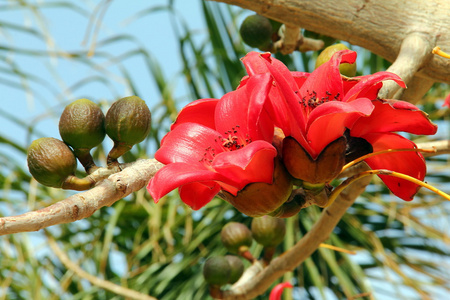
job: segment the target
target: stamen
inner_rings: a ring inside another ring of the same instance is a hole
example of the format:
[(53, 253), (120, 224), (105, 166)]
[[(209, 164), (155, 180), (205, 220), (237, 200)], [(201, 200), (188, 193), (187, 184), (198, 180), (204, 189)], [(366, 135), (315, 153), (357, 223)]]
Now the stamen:
[(360, 157), (344, 165), (341, 172), (342, 172), (354, 165), (370, 157), (375, 156), (381, 154), (397, 152), (408, 151), (416, 152), (431, 153), (435, 153), (436, 149), (435, 148), (431, 149), (427, 149), (409, 148), (402, 148), (400, 149), (390, 149), (374, 152)]
[(372, 175), (386, 175), (395, 177), (403, 179), (418, 185), (426, 188), (441, 196), (450, 202), (450, 195), (422, 181), (408, 175), (388, 170), (381, 169), (379, 170), (371, 170), (365, 171), (353, 176), (348, 178), (345, 180), (331, 192), (327, 205), (323, 207), (329, 207), (336, 199), (341, 192), (352, 183), (361, 178)]
[(449, 58), (450, 60), (450, 54), (448, 54), (445, 52), (441, 50), (439, 46), (437, 46), (433, 48), (432, 53), (445, 58)]
[(229, 151), (237, 150), (242, 148), (246, 145), (250, 143), (252, 141), (250, 137), (249, 137), (247, 133), (244, 140), (244, 137), (238, 135), (238, 130), (241, 126), (237, 125), (236, 126), (231, 128), (233, 130), (229, 130), (224, 133), (224, 136), (229, 136), (226, 138), (219, 136), (218, 138), (222, 143), (222, 147), (226, 148)]

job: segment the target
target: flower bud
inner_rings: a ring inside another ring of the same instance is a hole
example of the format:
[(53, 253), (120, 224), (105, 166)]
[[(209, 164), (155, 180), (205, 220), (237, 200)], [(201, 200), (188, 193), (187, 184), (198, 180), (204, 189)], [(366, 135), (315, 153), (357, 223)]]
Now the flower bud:
[(325, 148), (321, 152), (316, 159), (312, 158), (295, 139), (291, 137), (288, 137), (283, 140), (283, 161), (288, 171), (293, 177), (312, 184), (325, 183), (330, 181), (337, 177), (345, 163), (346, 143), (345, 138), (339, 138), (331, 143)]
[(244, 271), (244, 265), (241, 259), (241, 258), (238, 257), (234, 255), (226, 255), (225, 257), (230, 265), (231, 269), (231, 273), (230, 275), (229, 282), (227, 283), (233, 284), (239, 280), (242, 275)]
[(151, 124), (151, 114), (149, 108), (143, 100), (136, 96), (131, 96), (129, 97), (122, 98), (113, 103), (106, 115), (106, 133), (114, 142), (114, 147), (108, 155), (108, 163), (115, 161), (119, 157), (131, 149), (133, 145), (139, 143), (145, 139), (150, 132)]
[(275, 247), (283, 241), (286, 231), (286, 227), (284, 219), (276, 218), (269, 216), (261, 216), (263, 217), (254, 218), (251, 224), (251, 230), (253, 237), (257, 242), (265, 247)]
[(273, 31), (272, 25), (268, 18), (257, 14), (248, 16), (241, 25), (240, 30), (240, 34), (244, 42), (251, 47), (258, 48), (262, 50), (268, 50), (272, 42), (271, 38)]
[(122, 98), (112, 104), (106, 115), (106, 131), (108, 135), (113, 141), (133, 145), (139, 143), (145, 139), (150, 132), (151, 118), (151, 114), (149, 108), (143, 100), (136, 96), (132, 96), (128, 97)]
[(231, 267), (228, 261), (225, 257), (219, 256), (217, 257), (211, 257), (207, 259), (204, 265), (203, 270), (203, 275), (207, 283), (211, 285), (220, 286), (227, 284), (229, 282), (231, 274)]
[(76, 149), (92, 149), (101, 143), (104, 139), (106, 134), (105, 131), (105, 117), (99, 106), (93, 102), (87, 99), (79, 99), (66, 106), (60, 118), (59, 125), (59, 130), (62, 140), (73, 148)]
[(247, 185), (234, 196), (226, 191), (222, 191), (219, 195), (225, 200), (234, 206), (236, 209), (250, 217), (256, 217), (269, 214), (276, 210), (286, 202), (291, 194), (293, 185), (292, 178), (284, 166), (276, 157), (275, 162), (273, 180), (272, 184), (258, 182)]
[(77, 157), (88, 173), (92, 172), (96, 167), (90, 152), (91, 149), (99, 145), (104, 139), (106, 134), (105, 129), (105, 117), (99, 106), (93, 102), (87, 99), (79, 99), (66, 106), (60, 118), (59, 125), (59, 130), (61, 137), (65, 143), (69, 145), (73, 148), (75, 156)]
[(27, 158), (27, 162), (30, 173), (38, 182), (46, 186), (58, 188), (62, 187), (64, 182), (69, 176), (74, 174), (76, 169), (77, 163), (75, 156), (69, 147), (63, 142), (55, 138), (45, 137), (36, 140), (32, 142), (28, 149)]
[(236, 254), (240, 254), (248, 250), (251, 245), (253, 241), (251, 232), (248, 227), (241, 223), (235, 222), (230, 222), (223, 227), (221, 233), (221, 238), (222, 242), (227, 250), (231, 253)]
[[(329, 46), (323, 50), (317, 58), (315, 66), (316, 69), (321, 65), (324, 63), (329, 61), (334, 54), (335, 53), (341, 50), (346, 50), (349, 48), (343, 44), (336, 44), (334, 45)], [(356, 67), (357, 69), (356, 62), (352, 64), (344, 63), (340, 64), (339, 69), (341, 74), (344, 75), (348, 77), (352, 77), (356, 75)]]

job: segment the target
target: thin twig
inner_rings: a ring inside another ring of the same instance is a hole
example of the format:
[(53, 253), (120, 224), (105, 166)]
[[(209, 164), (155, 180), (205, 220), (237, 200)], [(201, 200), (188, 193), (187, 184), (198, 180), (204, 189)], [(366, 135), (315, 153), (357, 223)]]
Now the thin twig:
[(60, 248), (57, 243), (52, 236), (48, 235), (47, 236), (50, 247), (54, 253), (66, 268), (72, 271), (77, 275), (82, 278), (87, 280), (94, 285), (106, 290), (113, 292), (114, 294), (123, 296), (129, 298), (140, 300), (158, 300), (155, 298), (150, 296), (122, 286), (117, 285), (109, 281), (99, 278), (88, 273), (82, 269), (77, 264), (72, 262), (69, 258)]

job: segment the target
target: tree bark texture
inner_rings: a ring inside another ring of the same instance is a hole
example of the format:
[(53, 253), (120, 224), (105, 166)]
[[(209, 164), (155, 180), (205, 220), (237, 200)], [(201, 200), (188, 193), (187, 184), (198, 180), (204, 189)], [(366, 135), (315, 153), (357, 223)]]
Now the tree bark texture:
[[(450, 60), (430, 53), (435, 46), (440, 46), (443, 51), (450, 51), (450, 1), (444, 0), (318, 0), (212, 0), (234, 5), (254, 11), (264, 16), (292, 26), (297, 26), (363, 47), (391, 62), (395, 61), (398, 57), (403, 44), (402, 54), (420, 62), (416, 72), (409, 74), (433, 81), (450, 83)], [(420, 41), (416, 46), (402, 43), (406, 38), (413, 36)], [(422, 49), (425, 54), (420, 54)]]

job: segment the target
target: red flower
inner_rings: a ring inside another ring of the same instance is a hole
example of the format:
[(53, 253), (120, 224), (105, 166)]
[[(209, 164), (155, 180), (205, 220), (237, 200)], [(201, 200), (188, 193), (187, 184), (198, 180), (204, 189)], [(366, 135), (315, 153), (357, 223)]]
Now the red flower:
[[(397, 75), (387, 72), (381, 72), (371, 75), (348, 79), (340, 75), (339, 68), (340, 63), (355, 63), (357, 53), (349, 50), (344, 50), (336, 53), (333, 57), (310, 74), (298, 72), (290, 72), (284, 64), (268, 55), (254, 52), (249, 53), (243, 60), (250, 78), (258, 74), (265, 74), (270, 73), (274, 81), (274, 85), (269, 94), (269, 102), (264, 99), (257, 99), (261, 102), (254, 107), (264, 106), (278, 127), (282, 129), (287, 138), (283, 146), (283, 159), (288, 170), (296, 178), (312, 183), (326, 182), (335, 178), (340, 171), (344, 163), (345, 145), (341, 138), (347, 128), (351, 128), (356, 121), (361, 117), (370, 115), (374, 108), (371, 100), (375, 99), (381, 85), (381, 81), (390, 79), (395, 81), (404, 87), (403, 83)], [(323, 156), (334, 156), (337, 161), (332, 169), (329, 165), (330, 159)], [(248, 81), (247, 77), (240, 85), (245, 86)], [(331, 150), (328, 146), (333, 145)]]
[[(361, 118), (356, 121), (350, 131), (350, 136), (362, 138), (371, 144), (374, 152), (390, 149), (416, 148), (415, 143), (393, 132), (399, 131), (403, 131), (415, 134), (424, 135), (436, 134), (437, 126), (430, 122), (426, 114), (415, 106), (405, 101), (389, 100), (374, 100), (373, 103), (375, 108), (370, 116)], [(365, 160), (372, 169), (386, 169), (408, 175), (423, 181), (426, 173), (426, 167), (424, 157), (418, 152), (391, 152), (393, 153), (382, 154), (370, 157)], [(380, 175), (380, 177), (389, 189), (396, 195), (402, 199), (408, 201), (412, 200), (420, 187), (418, 185), (402, 179), (390, 176)]]
[(171, 130), (164, 138), (161, 143), (161, 147), (155, 154), (156, 159), (166, 165), (150, 180), (147, 188), (156, 202), (163, 196), (178, 186), (181, 199), (194, 209), (199, 209), (211, 200), (218, 192), (222, 190), (236, 196), (238, 192), (251, 183), (273, 183), (274, 159), (277, 155), (277, 151), (271, 144), (274, 132), (274, 126), (267, 113), (261, 112), (258, 119), (250, 122), (251, 104), (253, 98), (266, 98), (271, 83), (269, 75), (254, 76), (245, 87), (227, 94), (220, 99), (203, 99), (195, 101), (182, 110)]
[(446, 107), (450, 108), (450, 93), (445, 99), (443, 106)]
[(284, 282), (284, 283), (277, 284), (272, 290), (269, 296), (269, 300), (281, 300), (281, 297), (284, 289), (287, 288), (293, 288), (292, 284), (288, 282)]

